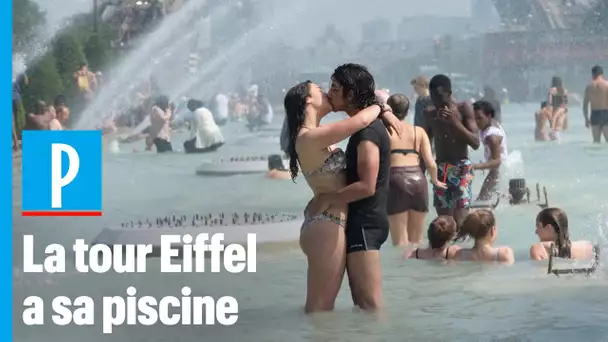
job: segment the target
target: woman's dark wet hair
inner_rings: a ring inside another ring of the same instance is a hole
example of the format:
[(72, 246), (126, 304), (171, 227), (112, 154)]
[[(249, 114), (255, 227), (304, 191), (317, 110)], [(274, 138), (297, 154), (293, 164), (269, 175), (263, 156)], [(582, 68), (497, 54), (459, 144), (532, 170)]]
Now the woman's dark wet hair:
[(556, 256), (563, 258), (571, 258), (571, 243), (569, 235), (568, 220), (566, 213), (561, 209), (552, 207), (541, 210), (537, 216), (536, 221), (543, 225), (551, 225), (556, 233), (557, 237), (557, 241), (555, 243), (555, 247), (557, 251)]
[(604, 74), (603, 69), (600, 65), (595, 65), (594, 67), (593, 65), (591, 72), (592, 70), (592, 77), (595, 78)]
[(359, 64), (349, 63), (337, 67), (331, 77), (342, 86), (344, 96), (350, 96), (349, 100), (354, 107), (360, 110), (373, 105), (380, 105), (375, 93), (375, 81), (372, 75), (365, 66)]
[(442, 248), (449, 242), (453, 239), (457, 231), (457, 224), (454, 219), (450, 216), (439, 216), (430, 223), (427, 232), (427, 238), (428, 238), (430, 247), (434, 249), (438, 249)]
[(562, 79), (560, 77), (554, 76), (552, 79), (551, 83), (551, 87), (552, 87), (556, 88), (559, 94), (563, 94), (564, 92), (564, 88)]
[(461, 241), (466, 239), (469, 237), (475, 240), (485, 238), (496, 224), (495, 218), (491, 210), (481, 209), (471, 213), (466, 217), (461, 226), (455, 239), (455, 241)]
[(404, 120), (408, 113), (410, 105), (410, 101), (405, 95), (401, 94), (394, 94), (389, 97), (387, 101), (387, 105), (391, 107), (393, 114), (400, 120)]
[(292, 180), (295, 182), (299, 170), (298, 165), (298, 155), (296, 151), (296, 140), (299, 132), (302, 127), (304, 121), (307, 102), (311, 81), (307, 80), (292, 87), (286, 94), (284, 100), (284, 107), (286, 115), (289, 139), (288, 146), (288, 154), (290, 159), (289, 168)]
[(282, 159), (280, 155), (274, 154), (275, 155), (270, 155), (268, 158), (268, 167), (269, 171), (273, 170), (286, 171), (286, 169), (283, 163)]
[(168, 108), (169, 110), (169, 100), (167, 96), (161, 95), (155, 99), (155, 105), (161, 109), (161, 110), (166, 111)]
[(488, 115), (493, 118), (495, 117), (495, 111), (493, 106), (490, 102), (483, 100), (478, 100), (480, 101), (476, 101), (473, 105), (473, 109), (476, 111), (479, 110), (483, 112), (487, 117)]

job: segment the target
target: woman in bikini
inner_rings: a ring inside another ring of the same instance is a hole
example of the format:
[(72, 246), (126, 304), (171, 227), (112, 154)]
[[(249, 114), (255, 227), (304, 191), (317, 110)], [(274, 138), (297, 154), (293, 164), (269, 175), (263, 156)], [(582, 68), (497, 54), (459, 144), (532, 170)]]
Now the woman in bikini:
[[(389, 180), (389, 191), (387, 203), (387, 214), (389, 215), (390, 231), (391, 238), (394, 246), (404, 246), (422, 243), (424, 224), (429, 204), (427, 179), (421, 167), (421, 157), (429, 173), (431, 183), (436, 187), (445, 189), (447, 184), (437, 181), (437, 166), (433, 157), (429, 139), (424, 129), (405, 122), (400, 122), (403, 133), (400, 137), (395, 134), (390, 136), (391, 144), (391, 164)], [(396, 117), (402, 121), (406, 118), (409, 108), (409, 101), (405, 95), (395, 94), (388, 98), (387, 103)]]
[(591, 242), (585, 240), (581, 240), (572, 242), (569, 236), (568, 219), (565, 212), (558, 208), (545, 208), (538, 213), (536, 220), (536, 234), (539, 238), (540, 242), (531, 246), (530, 251), (530, 258), (533, 260), (547, 260), (552, 252), (555, 257), (571, 259), (586, 259), (593, 256), (593, 246)]
[(497, 237), (497, 231), (496, 220), (491, 210), (481, 209), (471, 213), (465, 218), (455, 241), (460, 241), (469, 238), (474, 239), (474, 246), (471, 248), (461, 249), (457, 251), (454, 258), (466, 261), (499, 262), (510, 264), (514, 262), (514, 255), (513, 250), (509, 247), (493, 247)]
[(434, 260), (441, 259), (453, 259), (457, 251), (461, 248), (455, 245), (450, 245), (450, 243), (455, 237), (457, 230), (457, 225), (452, 216), (439, 216), (430, 223), (427, 231), (427, 235), (429, 242), (429, 247), (424, 249), (418, 248), (413, 251), (412, 257), (416, 259)]
[[(314, 82), (306, 81), (295, 86), (288, 91), (284, 100), (289, 137), (288, 150), (291, 176), (294, 182), (300, 170), (315, 196), (321, 193), (338, 191), (347, 185), (344, 172), (346, 165), (346, 157), (343, 151), (333, 146), (372, 123), (382, 112), (380, 105), (373, 105), (362, 110), (356, 115), (337, 122), (320, 125), (321, 119), (333, 109), (326, 95)], [(305, 221), (302, 227), (300, 238), (300, 245), (308, 261), (306, 302), (305, 312), (328, 311), (332, 310), (344, 276), (346, 255), (345, 250), (345, 223), (347, 212), (347, 205), (333, 206), (319, 215), (312, 217), (307, 216), (305, 210)], [(396, 128), (397, 119), (391, 114), (387, 114), (386, 119), (392, 122), (391, 126)]]
[(568, 97), (568, 93), (563, 84), (561, 78), (557, 77), (552, 78), (551, 86), (548, 97), (548, 101), (552, 108), (552, 111), (550, 123), (551, 130), (550, 137), (553, 141), (559, 139), (559, 133), (567, 128)]

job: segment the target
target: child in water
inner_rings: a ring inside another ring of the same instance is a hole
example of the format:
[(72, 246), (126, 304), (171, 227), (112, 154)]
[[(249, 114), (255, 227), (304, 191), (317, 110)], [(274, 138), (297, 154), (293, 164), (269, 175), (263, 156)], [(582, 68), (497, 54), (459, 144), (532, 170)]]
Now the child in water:
[(556, 257), (571, 259), (585, 259), (593, 257), (593, 246), (591, 242), (584, 240), (575, 241), (575, 242), (570, 241), (568, 224), (568, 220), (565, 212), (558, 208), (545, 208), (538, 213), (536, 220), (536, 234), (539, 238), (540, 242), (530, 247), (530, 258), (533, 260), (543, 260), (548, 259), (551, 252)]
[(469, 214), (464, 220), (457, 237), (455, 241), (463, 240), (468, 237), (473, 238), (475, 242), (472, 248), (461, 249), (456, 252), (454, 258), (467, 261), (500, 262), (510, 264), (514, 262), (514, 255), (513, 250), (509, 247), (493, 247), (497, 237), (497, 227), (495, 218), (491, 210), (481, 209)]
[(429, 241), (429, 247), (423, 249), (419, 248), (414, 250), (413, 257), (417, 259), (423, 259), (427, 260), (434, 259), (453, 259), (456, 253), (461, 248), (458, 246), (449, 244), (455, 237), (457, 230), (457, 225), (452, 216), (439, 216), (430, 223), (427, 232), (427, 237)]

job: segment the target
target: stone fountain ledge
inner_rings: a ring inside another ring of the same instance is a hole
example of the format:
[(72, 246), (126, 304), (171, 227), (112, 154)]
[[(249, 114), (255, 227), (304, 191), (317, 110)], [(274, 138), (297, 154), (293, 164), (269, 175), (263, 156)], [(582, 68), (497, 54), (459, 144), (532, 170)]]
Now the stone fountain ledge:
[(239, 213), (198, 214), (186, 215), (174, 215), (163, 217), (152, 217), (141, 220), (132, 220), (124, 222), (117, 226), (103, 229), (98, 236), (94, 239), (93, 244), (118, 245), (141, 244), (152, 244), (156, 250), (160, 245), (162, 235), (184, 235), (188, 234), (194, 236), (204, 233), (211, 235), (223, 232), (225, 243), (246, 243), (248, 234), (256, 234), (256, 239), (258, 244), (294, 242), (298, 240), (303, 220), (301, 215), (286, 213), (239, 212)]

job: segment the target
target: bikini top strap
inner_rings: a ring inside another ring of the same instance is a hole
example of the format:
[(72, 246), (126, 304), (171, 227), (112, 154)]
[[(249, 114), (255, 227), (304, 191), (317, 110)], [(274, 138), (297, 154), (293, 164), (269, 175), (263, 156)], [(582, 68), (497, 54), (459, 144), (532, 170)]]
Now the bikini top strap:
[(445, 258), (446, 260), (448, 259), (449, 251), (449, 249), (453, 246), (448, 246), (450, 247), (446, 248)]
[(498, 247), (496, 250), (495, 257), (495, 261), (498, 262), (499, 260), (500, 253), (500, 249)]

